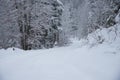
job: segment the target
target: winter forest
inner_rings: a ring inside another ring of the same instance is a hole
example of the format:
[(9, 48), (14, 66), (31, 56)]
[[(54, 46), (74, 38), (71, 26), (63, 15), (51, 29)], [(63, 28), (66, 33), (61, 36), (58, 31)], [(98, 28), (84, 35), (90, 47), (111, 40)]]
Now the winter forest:
[(0, 48), (4, 48), (6, 49), (10, 47), (15, 47), (20, 48), (26, 50), (48, 48), (52, 48), (55, 46), (64, 46), (68, 44), (69, 42), (69, 38), (72, 37), (76, 37), (80, 39), (87, 38), (88, 34), (89, 34), (97, 30), (97, 29), (108, 28), (118, 23), (115, 21), (115, 17), (119, 14), (120, 4), (120, 0), (64, 0), (61, 2), (57, 0), (0, 0)]
[(120, 0), (0, 0), (0, 80), (120, 80)]

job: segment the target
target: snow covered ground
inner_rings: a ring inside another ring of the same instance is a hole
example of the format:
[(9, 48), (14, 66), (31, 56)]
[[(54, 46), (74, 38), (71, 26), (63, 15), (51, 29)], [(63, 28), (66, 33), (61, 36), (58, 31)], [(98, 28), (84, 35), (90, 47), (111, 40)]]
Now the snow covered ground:
[(4, 49), (0, 50), (0, 80), (120, 80), (120, 43), (119, 45), (120, 37), (120, 24), (117, 25), (108, 29), (106, 29), (98, 30), (88, 36), (88, 40), (82, 40), (80, 41), (76, 39), (72, 39), (70, 40), (74, 43), (70, 45), (71, 46), (49, 49), (38, 50), (24, 51), (16, 48), (14, 52), (12, 48), (5, 50)]
[(7, 50), (0, 50), (0, 80), (120, 80), (120, 52), (109, 46), (101, 45), (92, 48), (86, 47), (88, 46), (81, 47), (80, 42), (76, 40), (74, 40), (72, 45), (68, 47), (55, 48), (46, 50), (47, 49), (42, 50), (38, 50), (24, 51), (16, 48), (14, 52), (12, 48), (11, 48)]

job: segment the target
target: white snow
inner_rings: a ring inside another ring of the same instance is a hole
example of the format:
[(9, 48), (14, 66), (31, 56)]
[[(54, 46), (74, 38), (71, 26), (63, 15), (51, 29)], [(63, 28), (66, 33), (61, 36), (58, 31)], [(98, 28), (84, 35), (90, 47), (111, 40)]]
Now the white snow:
[(82, 47), (79, 44), (80, 42), (76, 40), (74, 40), (74, 44), (68, 47), (64, 47), (51, 49), (45, 50), (47, 49), (34, 51), (35, 50), (28, 51), (24, 51), (16, 48), (14, 52), (12, 48), (11, 48), (7, 50), (0, 50), (0, 80), (118, 80), (119, 76), (120, 68), (120, 56), (119, 52), (114, 52), (113, 48), (109, 46), (101, 46), (92, 48)]
[(120, 9), (119, 12), (117, 16), (115, 18), (116, 23), (120, 23)]
[[(87, 46), (89, 44), (91, 46), (96, 46), (100, 44), (102, 44), (103, 48), (105, 46), (109, 46), (113, 49), (111, 50), (115, 49), (116, 51), (119, 50), (120, 52), (120, 43), (119, 45), (120, 37), (120, 24), (117, 24), (109, 28), (98, 29), (98, 30), (88, 36), (88, 41), (86, 41), (87, 44), (88, 42)], [(85, 44), (85, 40), (83, 40), (83, 41)]]
[[(79, 41), (76, 39), (71, 39), (73, 43), (69, 46), (68, 47), (64, 47), (49, 49), (38, 50), (24, 51), (16, 48), (14, 52), (12, 48), (5, 50), (4, 49), (0, 50), (0, 80), (120, 80), (120, 50), (117, 49), (111, 45), (113, 44), (118, 44), (120, 39), (119, 40), (119, 36), (114, 42), (110, 37), (115, 36), (111, 34), (113, 33), (111, 32), (110, 32), (111, 36), (110, 35), (106, 36), (107, 35), (106, 31), (108, 31), (104, 29), (100, 31), (103, 33), (101, 34), (107, 42), (110, 38), (110, 40), (113, 43), (110, 45), (109, 45), (105, 42), (102, 44), (100, 44), (91, 48), (87, 45), (85, 46), (81, 45), (81, 41)], [(113, 30), (115, 29), (110, 28), (110, 31)], [(90, 36), (89, 34), (89, 38), (92, 39)], [(90, 35), (94, 35), (93, 33)], [(87, 43), (83, 43), (84, 45)], [(106, 34), (104, 35), (102, 35), (102, 34)], [(98, 32), (99, 34), (99, 29)], [(95, 41), (94, 39), (93, 42)]]
[(63, 3), (59, 0), (57, 0), (58, 3), (63, 6)]

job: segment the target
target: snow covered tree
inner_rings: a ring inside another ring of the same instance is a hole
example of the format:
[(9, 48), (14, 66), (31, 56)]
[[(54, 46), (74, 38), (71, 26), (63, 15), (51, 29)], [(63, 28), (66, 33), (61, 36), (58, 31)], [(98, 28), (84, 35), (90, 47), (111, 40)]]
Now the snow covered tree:
[(31, 24), (30, 34), (28, 40), (28, 45), (29, 49), (34, 49), (47, 48), (51, 48), (55, 45), (56, 41), (58, 44), (59, 40), (59, 37), (58, 39), (59, 33), (59, 28), (61, 25), (61, 21), (60, 23), (61, 19), (60, 18), (62, 14), (62, 10), (61, 6), (63, 6), (56, 0), (34, 0), (36, 1), (32, 3), (34, 3), (32, 7), (31, 16), (31, 22), (30, 26)]
[(89, 0), (89, 4), (91, 9), (90, 10), (89, 15), (90, 13), (89, 20), (88, 26), (89, 25), (88, 27), (90, 28), (89, 32), (91, 32), (99, 28), (105, 27), (106, 28), (107, 28), (116, 24), (115, 22), (115, 18), (118, 12), (120, 7), (119, 3), (120, 1), (118, 0)]
[(27, 50), (28, 48), (28, 41), (27, 43), (29, 35), (29, 31), (31, 28), (30, 24), (31, 22), (31, 12), (32, 0), (27, 0), (29, 1), (24, 0), (20, 1), (19, 0), (15, 0), (15, 7), (17, 10), (18, 16), (17, 20), (18, 26), (20, 30), (19, 30), (21, 34), (21, 45), (22, 49)]
[[(62, 5), (60, 1), (56, 0), (9, 0), (3, 1), (5, 0), (0, 0), (1, 4), (0, 15), (0, 19), (1, 17), (0, 23), (1, 27), (0, 28), (1, 32), (0, 37), (1, 35), (0, 43), (0, 47), (3, 48), (4, 46), (8, 46), (5, 48), (12, 47), (17, 47), (24, 49), (24, 50), (33, 49), (50, 48), (54, 46), (56, 44), (54, 43), (59, 43), (59, 28), (61, 25), (61, 20), (60, 18), (62, 14)], [(10, 45), (8, 44), (9, 42), (10, 44)], [(2, 9), (3, 8), (5, 9)]]
[(20, 39), (19, 28), (17, 24), (17, 16), (16, 9), (12, 6), (14, 6), (14, 1), (12, 0), (0, 0), (0, 48), (16, 47), (20, 48), (21, 47), (20, 44)]

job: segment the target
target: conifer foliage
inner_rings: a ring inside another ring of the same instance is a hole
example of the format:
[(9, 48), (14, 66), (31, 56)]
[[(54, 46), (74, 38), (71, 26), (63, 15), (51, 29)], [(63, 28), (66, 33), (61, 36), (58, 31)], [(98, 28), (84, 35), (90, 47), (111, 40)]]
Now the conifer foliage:
[[(0, 24), (1, 25), (0, 30), (5, 30), (7, 30), (8, 34), (6, 34), (6, 31), (2, 31), (4, 32), (0, 31), (1, 36), (3, 35), (1, 34), (5, 35), (4, 38), (1, 38), (0, 41), (0, 47), (3, 48), (13, 47), (17, 47), (21, 48), (25, 50), (34, 49), (48, 48), (52, 48), (55, 44), (55, 43), (57, 44), (59, 40), (59, 28), (61, 25), (61, 18), (60, 20), (62, 13), (62, 4), (57, 0), (4, 0), (6, 1), (2, 0), (0, 1), (4, 4), (0, 5), (1, 7), (6, 8), (4, 12), (0, 8), (1, 15), (0, 18), (2, 18), (1, 16), (5, 17), (10, 17), (10, 20), (1, 21)], [(9, 33), (9, 38), (7, 41), (8, 35)], [(7, 13), (7, 11), (8, 10), (11, 12)], [(6, 25), (2, 25), (2, 23), (5, 24), (6, 22)], [(8, 45), (8, 43), (9, 42), (12, 44)], [(2, 45), (6, 45), (5, 47)], [(6, 28), (6, 29), (3, 28), (7, 27)], [(12, 41), (12, 42), (9, 41), (13, 40)], [(5, 41), (4, 43), (2, 42)], [(18, 45), (20, 46), (15, 46)], [(7, 19), (9, 18), (5, 18)], [(15, 30), (15, 34), (14, 32)], [(4, 14), (5, 13), (7, 14)], [(12, 36), (14, 37), (11, 37)]]

